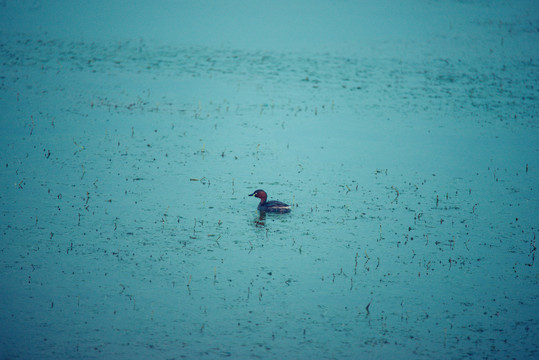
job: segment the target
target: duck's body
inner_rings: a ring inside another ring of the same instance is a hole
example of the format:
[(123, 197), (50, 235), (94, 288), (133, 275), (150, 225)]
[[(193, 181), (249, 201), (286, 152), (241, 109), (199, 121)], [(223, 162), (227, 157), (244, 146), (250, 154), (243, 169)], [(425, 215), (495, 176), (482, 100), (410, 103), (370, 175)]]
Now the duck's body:
[(286, 213), (291, 211), (290, 206), (282, 202), (273, 200), (271, 201), (267, 201), (267, 193), (263, 190), (259, 189), (248, 196), (254, 196), (260, 198), (260, 202), (257, 208), (260, 211), (267, 212), (271, 212)]

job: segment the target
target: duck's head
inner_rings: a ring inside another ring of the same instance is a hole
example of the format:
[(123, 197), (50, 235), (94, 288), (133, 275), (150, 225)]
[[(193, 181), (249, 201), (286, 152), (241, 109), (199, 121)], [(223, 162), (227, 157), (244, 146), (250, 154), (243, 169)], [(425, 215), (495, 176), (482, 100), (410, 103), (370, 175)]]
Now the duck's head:
[(260, 198), (262, 203), (266, 201), (267, 197), (267, 193), (263, 190), (260, 189), (256, 190), (251, 194), (248, 196), (253, 196), (259, 198)]

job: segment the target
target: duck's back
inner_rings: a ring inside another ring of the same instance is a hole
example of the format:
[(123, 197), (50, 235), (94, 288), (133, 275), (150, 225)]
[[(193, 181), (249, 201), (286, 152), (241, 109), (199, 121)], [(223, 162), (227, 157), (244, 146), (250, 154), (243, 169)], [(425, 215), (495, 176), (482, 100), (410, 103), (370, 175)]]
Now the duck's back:
[(260, 204), (258, 207), (259, 210), (269, 212), (278, 212), (282, 213), (289, 212), (290, 210), (290, 206), (282, 202), (273, 200), (272, 201), (268, 201), (263, 204)]

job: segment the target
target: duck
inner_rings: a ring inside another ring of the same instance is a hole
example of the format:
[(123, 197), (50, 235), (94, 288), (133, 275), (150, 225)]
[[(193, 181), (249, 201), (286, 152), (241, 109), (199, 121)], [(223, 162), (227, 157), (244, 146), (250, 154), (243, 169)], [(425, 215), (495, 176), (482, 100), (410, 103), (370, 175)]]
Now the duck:
[(248, 196), (253, 196), (259, 198), (260, 202), (257, 208), (260, 212), (270, 212), (283, 213), (287, 213), (291, 211), (290, 205), (284, 203), (279, 201), (274, 200), (270, 201), (267, 201), (267, 194), (263, 189), (258, 189)]

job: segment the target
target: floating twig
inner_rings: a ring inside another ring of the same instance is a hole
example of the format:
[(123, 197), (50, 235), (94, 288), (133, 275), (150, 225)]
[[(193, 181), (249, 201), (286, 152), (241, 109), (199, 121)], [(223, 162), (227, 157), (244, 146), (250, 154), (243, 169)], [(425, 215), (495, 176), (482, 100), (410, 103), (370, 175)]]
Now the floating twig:
[(85, 150), (85, 147), (77, 143), (73, 137), (73, 143), (78, 147), (80, 148), (78, 150), (74, 152), (74, 156), (75, 155), (79, 152)]
[(366, 306), (365, 309), (367, 313), (368, 316), (370, 314), (370, 310), (369, 309), (372, 302), (372, 298)]
[[(197, 178), (190, 178), (190, 181), (197, 181), (203, 184), (204, 186), (206, 183), (206, 179), (207, 178), (203, 177), (199, 179)], [(208, 182), (209, 184), (209, 179)]]
[(394, 186), (390, 187), (394, 190), (395, 190), (396, 194), (396, 196), (394, 200), (393, 199), (392, 203), (394, 202), (398, 202), (399, 192)]
[(532, 241), (531, 239), (530, 246), (530, 253), (532, 258), (532, 262), (528, 264), (527, 262), (525, 265), (530, 266), (530, 267), (534, 265), (535, 259), (535, 253), (537, 249), (535, 242), (536, 237), (535, 232)]
[(365, 256), (367, 259), (364, 265), (366, 265), (370, 259), (369, 255), (367, 253), (365, 249)]
[(30, 131), (30, 135), (34, 134), (33, 133), (33, 131), (35, 127), (35, 123), (32, 114), (31, 116), (31, 120), (32, 122)]
[(189, 279), (187, 285), (186, 284), (189, 294), (190, 296), (191, 294), (190, 284), (192, 279), (192, 275), (189, 275)]

